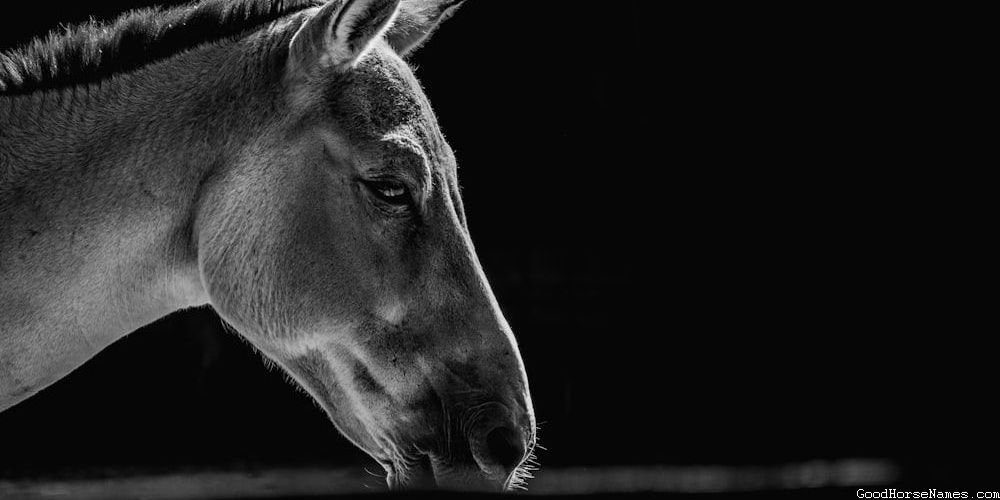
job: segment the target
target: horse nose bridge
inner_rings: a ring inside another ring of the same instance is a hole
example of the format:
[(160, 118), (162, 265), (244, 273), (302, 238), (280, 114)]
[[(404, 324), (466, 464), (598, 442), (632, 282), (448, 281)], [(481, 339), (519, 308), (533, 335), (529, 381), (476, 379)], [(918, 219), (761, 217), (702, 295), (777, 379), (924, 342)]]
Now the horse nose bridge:
[(450, 292), (441, 295), (435, 308), (437, 312), (431, 321), (435, 322), (434, 328), (439, 330), (443, 328), (451, 332), (448, 341), (451, 347), (465, 352), (469, 355), (486, 352), (496, 356), (509, 356), (512, 350), (517, 349), (511, 328), (506, 319), (478, 261), (473, 255), (464, 270), (459, 272), (460, 276), (451, 278)]
[(465, 307), (474, 307), (478, 309), (491, 310), (496, 306), (496, 301), (486, 275), (469, 234), (456, 218), (444, 224), (440, 229), (441, 245), (436, 264), (432, 267), (436, 268), (439, 273), (439, 278), (443, 278), (457, 292), (452, 297), (458, 302), (463, 302)]
[(462, 273), (462, 281), (460, 285), (462, 298), (457, 305), (466, 313), (464, 315), (468, 322), (467, 328), (486, 334), (493, 334), (500, 338), (506, 339), (511, 337), (511, 329), (504, 316), (484, 270), (470, 242)]

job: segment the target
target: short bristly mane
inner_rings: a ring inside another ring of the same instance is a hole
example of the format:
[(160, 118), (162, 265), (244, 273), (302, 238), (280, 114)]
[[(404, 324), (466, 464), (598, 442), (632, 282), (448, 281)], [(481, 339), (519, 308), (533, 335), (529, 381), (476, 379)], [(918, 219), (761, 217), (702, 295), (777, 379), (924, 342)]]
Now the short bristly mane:
[(322, 4), (322, 0), (205, 0), (200, 2), (170, 9), (146, 9), (129, 12), (110, 23), (90, 22), (36, 39), (19, 49), (0, 54), (0, 95), (26, 94), (38, 91), (96, 82), (115, 74), (128, 72), (204, 44), (236, 36), (302, 10)]

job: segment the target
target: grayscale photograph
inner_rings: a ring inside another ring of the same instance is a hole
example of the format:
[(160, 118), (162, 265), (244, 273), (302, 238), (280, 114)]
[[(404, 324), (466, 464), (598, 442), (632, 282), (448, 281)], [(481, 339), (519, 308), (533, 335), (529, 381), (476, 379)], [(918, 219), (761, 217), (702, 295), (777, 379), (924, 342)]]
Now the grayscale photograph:
[(488, 498), (517, 495), (569, 498), (1000, 498), (1000, 442), (990, 407), (995, 349), (965, 343), (967, 310), (986, 299), (958, 299), (942, 270), (941, 189), (926, 185), (910, 119), (926, 109), (917, 79), (900, 78), (917, 55), (923, 17), (885, 7), (675, 3), (647, 1), (349, 0), (52, 0), (6, 5), (0, 24), (0, 499), (187, 500), (369, 497)]

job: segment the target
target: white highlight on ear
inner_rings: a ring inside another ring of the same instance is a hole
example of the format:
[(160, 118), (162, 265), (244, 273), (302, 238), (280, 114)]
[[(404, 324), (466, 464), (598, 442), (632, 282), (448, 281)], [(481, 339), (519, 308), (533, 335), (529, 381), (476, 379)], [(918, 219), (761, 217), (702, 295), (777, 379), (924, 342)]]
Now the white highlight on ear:
[(311, 18), (307, 20), (294, 36), (291, 42), (289, 63), (294, 69), (307, 71), (311, 68), (319, 66), (349, 67), (364, 56), (375, 40), (379, 39), (391, 25), (398, 13), (400, 0), (333, 0), (325, 5)]
[(380, 38), (391, 25), (398, 14), (400, 0), (354, 0), (345, 5), (335, 21), (333, 44), (330, 56), (334, 64), (349, 64), (362, 58), (374, 41)]
[(400, 55), (404, 56), (421, 46), (443, 22), (453, 15), (465, 0), (403, 0), (399, 9), (399, 19), (393, 25), (386, 37), (389, 43)]

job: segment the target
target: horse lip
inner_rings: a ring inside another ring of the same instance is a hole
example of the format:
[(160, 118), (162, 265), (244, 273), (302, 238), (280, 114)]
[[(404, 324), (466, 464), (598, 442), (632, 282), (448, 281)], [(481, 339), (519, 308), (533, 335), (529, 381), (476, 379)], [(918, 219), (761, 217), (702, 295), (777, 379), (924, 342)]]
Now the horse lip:
[(510, 481), (503, 481), (479, 468), (475, 462), (450, 463), (445, 454), (425, 453), (406, 461), (392, 462), (386, 466), (388, 473), (386, 478), (389, 489), (393, 491), (429, 491), (442, 489), (464, 491), (487, 491), (500, 492), (508, 490)]
[(433, 476), (438, 487), (451, 490), (498, 492), (506, 491), (509, 485), (507, 481), (503, 481), (481, 469), (475, 461), (462, 464), (450, 463), (438, 455), (430, 454), (430, 462), (433, 472)]

